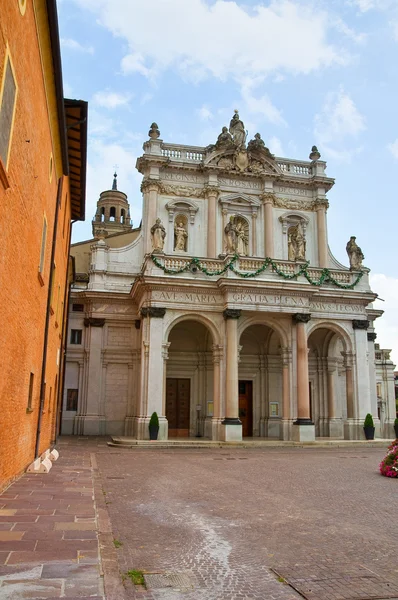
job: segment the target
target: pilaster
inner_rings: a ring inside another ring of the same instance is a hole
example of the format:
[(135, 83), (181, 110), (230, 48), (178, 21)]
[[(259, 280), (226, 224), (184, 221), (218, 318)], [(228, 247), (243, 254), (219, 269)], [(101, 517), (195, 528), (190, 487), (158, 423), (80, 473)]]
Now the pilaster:
[(309, 378), (308, 373), (308, 351), (306, 325), (311, 318), (311, 314), (301, 313), (296, 313), (293, 317), (293, 321), (296, 325), (296, 339), (297, 349), (296, 353), (297, 359), (297, 420), (293, 423), (292, 434), (292, 438), (296, 441), (315, 441), (315, 428), (310, 416)]
[(224, 427), (224, 441), (238, 441), (242, 440), (242, 424), (239, 418), (238, 372), (238, 338), (237, 321), (241, 315), (241, 310), (231, 309), (225, 309), (223, 315), (225, 320), (226, 334), (226, 367), (225, 390), (226, 401), (225, 412), (225, 417), (222, 423)]

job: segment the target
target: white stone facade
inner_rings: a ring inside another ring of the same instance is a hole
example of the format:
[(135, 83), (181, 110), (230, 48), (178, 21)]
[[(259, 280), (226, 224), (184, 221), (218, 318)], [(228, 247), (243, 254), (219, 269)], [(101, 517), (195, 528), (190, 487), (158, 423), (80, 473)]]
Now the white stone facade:
[[(377, 436), (391, 437), (393, 429), (392, 407), (383, 417), (382, 431), (378, 415), (373, 330), (373, 321), (382, 314), (371, 307), (376, 295), (369, 288), (368, 269), (352, 270), (336, 261), (328, 248), (326, 218), (328, 203), (326, 194), (335, 182), (325, 175), (326, 165), (315, 148), (306, 162), (275, 158), (257, 140), (239, 146), (232, 140), (204, 148), (166, 144), (153, 133), (136, 165), (143, 176), (143, 216), (140, 236), (127, 247), (109, 248), (103, 235), (92, 244), (88, 282), (75, 285), (71, 294), (70, 330), (82, 330), (81, 344), (68, 344), (62, 432), (78, 434), (116, 434), (148, 438), (148, 422), (153, 411), (159, 414), (161, 439), (177, 435), (200, 435), (219, 440), (242, 439), (242, 435), (302, 440), (324, 437), (362, 439), (364, 416), (373, 413)], [(265, 257), (273, 259), (272, 264), (265, 264)]]

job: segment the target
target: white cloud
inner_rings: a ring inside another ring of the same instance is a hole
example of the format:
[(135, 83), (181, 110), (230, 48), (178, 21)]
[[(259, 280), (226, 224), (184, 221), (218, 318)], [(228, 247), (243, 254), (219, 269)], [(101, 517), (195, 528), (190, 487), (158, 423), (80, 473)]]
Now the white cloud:
[(398, 279), (382, 274), (370, 274), (370, 283), (372, 288), (384, 301), (377, 300), (374, 304), (375, 308), (385, 310), (383, 316), (375, 321), (375, 327), (377, 334), (377, 341), (383, 349), (393, 349), (392, 356), (392, 360), (398, 365)]
[(363, 13), (367, 12), (370, 10), (387, 10), (391, 7), (394, 7), (396, 4), (396, 0), (351, 0), (351, 3), (359, 9)]
[(140, 100), (140, 104), (143, 105), (144, 105), (151, 101), (153, 98), (154, 97), (153, 94), (149, 93), (144, 93), (141, 98)]
[(126, 93), (121, 93), (113, 92), (109, 90), (103, 90), (95, 93), (93, 97), (93, 103), (97, 105), (108, 109), (112, 109), (128, 105), (133, 96), (132, 94)]
[(272, 136), (268, 141), (268, 145), (270, 152), (276, 156), (280, 157), (284, 156), (284, 153), (280, 139), (275, 136)]
[(258, 78), (254, 80), (245, 79), (242, 83), (241, 94), (246, 106), (246, 109), (249, 113), (262, 115), (266, 120), (274, 124), (287, 126), (287, 124), (281, 113), (272, 103), (268, 95), (266, 94), (258, 96), (253, 93), (253, 89), (262, 81), (262, 78)]
[(395, 158), (398, 160), (398, 137), (394, 142), (388, 145), (388, 148), (394, 157)]
[(70, 38), (66, 39), (67, 38), (61, 38), (60, 42), (62, 48), (65, 48), (83, 53), (94, 54), (94, 48), (91, 46), (84, 46), (75, 40)]
[(314, 131), (316, 142), (320, 145), (321, 153), (323, 149), (330, 156), (340, 160), (350, 160), (352, 156), (362, 151), (362, 147), (348, 148), (346, 142), (346, 138), (356, 138), (360, 133), (366, 129), (365, 120), (357, 108), (349, 94), (345, 92), (342, 87), (336, 92), (331, 92), (327, 94), (324, 104), (320, 113), (316, 114), (314, 120)]
[(337, 18), (332, 21), (335, 28), (341, 33), (356, 43), (361, 44), (365, 42), (367, 38), (367, 34), (363, 33), (359, 33), (354, 30), (347, 25), (341, 18)]
[(213, 114), (210, 109), (208, 105), (204, 104), (201, 108), (196, 111), (199, 117), (202, 121), (207, 121), (212, 120), (214, 115)]
[(122, 60), (121, 66), (124, 73), (138, 72), (147, 77), (152, 77), (169, 67), (178, 70), (182, 76), (197, 80), (210, 76), (223, 80), (230, 78), (239, 80), (244, 76), (265, 76), (273, 73), (290, 72), (295, 74), (306, 73), (336, 64), (345, 64), (349, 57), (341, 46), (333, 46), (328, 39), (329, 22), (327, 13), (308, 1), (308, 6), (292, 0), (272, 0), (267, 6), (261, 5), (254, 7), (250, 12), (233, 1), (219, 0), (209, 4), (203, 0), (170, 0), (163, 2), (156, 0), (130, 0), (76, 0), (81, 6), (93, 10), (101, 23), (115, 35), (127, 41), (130, 50)]

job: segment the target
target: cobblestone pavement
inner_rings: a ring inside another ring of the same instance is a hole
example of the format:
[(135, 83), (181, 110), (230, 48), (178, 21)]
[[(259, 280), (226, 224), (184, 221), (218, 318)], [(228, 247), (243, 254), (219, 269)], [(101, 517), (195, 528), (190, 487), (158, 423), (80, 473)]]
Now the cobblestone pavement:
[(61, 452), (60, 457), (48, 474), (25, 474), (0, 495), (0, 600), (42, 599), (53, 600), (57, 598), (103, 600), (104, 596), (97, 537), (98, 526), (94, 503), (92, 470), (89, 451), (72, 445), (66, 452)]
[[(135, 594), (137, 598), (161, 600), (217, 600), (248, 599), (291, 600), (304, 597), (313, 600), (398, 598), (398, 530), (397, 519), (398, 485), (396, 480), (380, 477), (377, 467), (384, 451), (372, 448), (350, 449), (276, 449), (122, 450), (100, 448), (96, 454), (114, 537), (121, 545), (117, 551), (121, 573), (133, 570), (149, 572), (148, 582), (154, 586), (146, 591), (137, 587)], [(134, 598), (134, 588), (126, 578), (127, 597)], [(160, 575), (170, 573), (180, 578), (168, 581)]]

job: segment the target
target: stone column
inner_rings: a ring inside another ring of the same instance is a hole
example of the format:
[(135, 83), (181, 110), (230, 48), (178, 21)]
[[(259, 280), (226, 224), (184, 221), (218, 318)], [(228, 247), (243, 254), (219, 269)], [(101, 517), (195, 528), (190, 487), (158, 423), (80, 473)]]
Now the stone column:
[(146, 322), (143, 325), (143, 332), (141, 362), (141, 382), (139, 415), (135, 417), (134, 429), (137, 439), (149, 439), (149, 431), (148, 426), (152, 412), (157, 412), (160, 426), (158, 439), (168, 439), (168, 426), (165, 411), (164, 353), (163, 342), (163, 319), (166, 309), (158, 307), (142, 307), (141, 315)]
[(77, 418), (80, 422), (79, 432), (84, 435), (101, 435), (100, 414), (100, 407), (102, 386), (104, 383), (102, 377), (102, 345), (103, 329), (106, 319), (92, 318), (84, 318), (84, 324), (87, 329), (86, 335), (89, 342), (89, 352), (87, 366), (87, 387), (85, 412), (84, 416)]
[(328, 429), (329, 437), (341, 438), (343, 433), (342, 428), (342, 423), (341, 418), (336, 418), (336, 388), (335, 390), (337, 371), (337, 360), (334, 358), (328, 358), (327, 363), (327, 383)]
[(264, 233), (265, 237), (264, 242), (264, 252), (266, 257), (274, 258), (274, 250), (273, 227), (273, 208), (274, 194), (269, 192), (263, 194), (262, 197), (264, 208)]
[(224, 254), (228, 251), (226, 249), (225, 234), (225, 228), (227, 224), (227, 218), (228, 212), (227, 210), (224, 206), (222, 209), (222, 227), (221, 238), (222, 242), (221, 249), (221, 253)]
[(344, 424), (344, 439), (357, 439), (357, 412), (354, 399), (354, 379), (353, 375), (354, 355), (349, 352), (343, 353), (344, 358), (346, 381), (346, 400), (347, 418)]
[(221, 416), (221, 363), (223, 351), (223, 347), (218, 345), (213, 345), (212, 349), (213, 351), (213, 414), (211, 418), (211, 439), (216, 440), (220, 439), (221, 435), (221, 425), (222, 421)]
[(375, 437), (385, 437), (381, 435), (381, 424), (379, 419), (375, 418), (378, 414), (378, 406), (377, 393), (376, 382), (375, 359), (375, 350), (374, 343), (376, 339), (377, 335), (374, 331), (367, 331), (368, 351), (369, 377), (371, 412), (374, 417), (375, 431)]
[(318, 199), (315, 204), (315, 208), (317, 215), (318, 251), (318, 257), (319, 265), (322, 269), (328, 267), (328, 246), (327, 242), (326, 219), (326, 210), (328, 207), (328, 203), (326, 199)]
[(252, 210), (252, 256), (256, 256), (258, 255), (257, 250), (257, 208), (253, 209)]
[(152, 249), (151, 228), (154, 224), (158, 215), (157, 214), (158, 209), (157, 204), (158, 193), (160, 188), (160, 182), (156, 180), (143, 180), (141, 187), (141, 191), (144, 192), (144, 216), (146, 212), (146, 223), (143, 223), (144, 243), (144, 249), (145, 253), (151, 253)]
[(125, 418), (124, 433), (125, 436), (133, 436), (134, 420), (134, 415), (136, 411), (136, 405), (135, 398), (136, 400), (137, 391), (134, 386), (136, 381), (137, 355), (135, 350), (132, 355), (131, 362), (128, 363), (128, 377), (127, 400), (127, 413)]
[(296, 441), (315, 441), (315, 428), (310, 416), (309, 376), (308, 373), (308, 350), (306, 328), (306, 324), (311, 319), (311, 314), (297, 313), (293, 317), (293, 321), (296, 325), (296, 347), (297, 365), (296, 369), (297, 375), (297, 420), (293, 423), (292, 438)]
[(241, 314), (241, 310), (230, 309), (226, 309), (223, 314), (226, 324), (226, 367), (225, 390), (226, 399), (225, 402), (225, 417), (222, 423), (224, 426), (224, 441), (237, 441), (242, 440), (242, 425), (239, 416), (239, 401), (238, 378), (238, 336), (237, 321)]
[(290, 438), (291, 425), (290, 396), (290, 373), (292, 358), (292, 349), (285, 347), (281, 349), (282, 369), (282, 408), (280, 436), (280, 440), (289, 440)]
[(354, 334), (356, 361), (355, 369), (356, 395), (357, 408), (356, 437), (353, 439), (364, 439), (363, 422), (367, 413), (371, 413), (374, 419), (378, 420), (377, 412), (372, 414), (372, 409), (370, 392), (369, 369), (369, 358), (368, 349), (367, 330), (369, 326), (369, 321), (364, 319), (352, 321), (352, 325)]
[(214, 186), (206, 186), (206, 195), (208, 203), (207, 243), (207, 258), (215, 258), (217, 255), (216, 228), (217, 220), (217, 200), (219, 193), (219, 189)]

